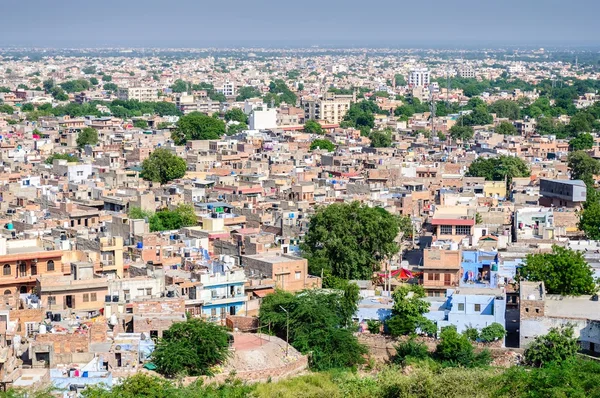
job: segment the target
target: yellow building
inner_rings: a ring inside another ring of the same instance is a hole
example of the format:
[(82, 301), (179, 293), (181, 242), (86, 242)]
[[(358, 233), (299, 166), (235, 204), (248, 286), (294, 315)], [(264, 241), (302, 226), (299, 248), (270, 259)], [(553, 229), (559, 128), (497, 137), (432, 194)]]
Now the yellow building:
[(500, 198), (505, 198), (507, 193), (505, 181), (486, 181), (484, 184), (484, 193), (485, 197)]

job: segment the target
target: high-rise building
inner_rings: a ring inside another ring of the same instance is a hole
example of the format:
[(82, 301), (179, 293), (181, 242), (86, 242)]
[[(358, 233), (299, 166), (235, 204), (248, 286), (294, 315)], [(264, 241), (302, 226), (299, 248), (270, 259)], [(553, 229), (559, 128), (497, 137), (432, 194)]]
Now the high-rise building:
[(430, 83), (430, 71), (425, 68), (415, 68), (410, 71), (409, 75), (409, 79), (408, 83), (410, 87), (427, 87)]

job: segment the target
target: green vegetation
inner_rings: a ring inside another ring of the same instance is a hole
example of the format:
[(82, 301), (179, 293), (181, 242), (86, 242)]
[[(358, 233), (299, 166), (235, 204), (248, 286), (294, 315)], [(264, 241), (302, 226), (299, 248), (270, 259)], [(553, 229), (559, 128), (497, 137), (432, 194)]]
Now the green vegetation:
[(449, 326), (442, 329), (434, 355), (435, 358), (445, 366), (456, 366), (470, 368), (485, 366), (489, 365), (492, 359), (490, 352), (486, 349), (476, 354), (474, 348), (469, 339), (464, 335), (457, 332), (456, 327)]
[(197, 224), (197, 218), (193, 206), (185, 204), (181, 204), (173, 210), (164, 209), (154, 213), (144, 211), (139, 208), (132, 208), (128, 213), (130, 218), (139, 219), (148, 219), (150, 230), (152, 232), (170, 230), (177, 230), (183, 227), (196, 226)]
[(142, 119), (137, 119), (139, 120), (134, 121), (133, 126), (136, 128), (144, 129), (148, 128), (148, 123), (147, 121)]
[(7, 104), (0, 104), (0, 113), (13, 114), (15, 109), (11, 106)]
[(511, 120), (516, 120), (520, 118), (520, 109), (519, 105), (516, 101), (508, 100), (498, 100), (489, 106), (489, 110), (491, 113), (495, 113), (498, 118), (507, 118)]
[(94, 128), (86, 127), (79, 132), (76, 142), (78, 147), (82, 148), (87, 145), (94, 146), (98, 144), (98, 132)]
[(586, 261), (582, 252), (572, 250), (554, 245), (551, 253), (528, 254), (524, 266), (519, 269), (518, 276), (519, 280), (536, 281), (543, 281), (547, 292), (551, 294), (557, 294), (569, 296), (577, 296), (587, 294), (594, 294), (597, 290), (597, 281), (595, 280), (593, 270)]
[(142, 162), (142, 170), (140, 175), (144, 180), (158, 182), (164, 184), (176, 179), (181, 178), (186, 174), (187, 166), (185, 160), (172, 153), (168, 149), (158, 148), (153, 151), (149, 157)]
[(312, 151), (316, 149), (320, 149), (325, 150), (329, 152), (331, 152), (335, 150), (335, 144), (330, 141), (326, 139), (317, 139), (313, 141), (312, 141), (310, 146), (310, 150)]
[(184, 322), (174, 323), (169, 329), (164, 332), (152, 355), (152, 361), (157, 367), (159, 373), (171, 377), (178, 375), (196, 376), (213, 374), (212, 368), (216, 365), (223, 363), (229, 357), (229, 350), (228, 333), (224, 327), (192, 317)]
[(189, 140), (204, 140), (217, 139), (224, 135), (226, 131), (225, 123), (219, 119), (211, 117), (199, 112), (193, 112), (180, 118), (177, 125), (177, 129), (173, 131), (172, 138), (178, 146)]
[(246, 86), (239, 88), (237, 98), (236, 96), (236, 101), (240, 102), (252, 98), (257, 98), (261, 96), (261, 92), (256, 88), (251, 86)]
[(449, 130), (450, 136), (453, 140), (467, 141), (473, 138), (474, 134), (474, 129), (470, 126), (462, 126), (458, 124), (454, 124)]
[(234, 109), (229, 110), (225, 113), (224, 118), (226, 122), (232, 121), (236, 121), (238, 122), (247, 124), (248, 122), (248, 117), (242, 110), (238, 108), (234, 108)]
[(434, 335), (437, 331), (437, 326), (431, 321), (424, 317), (424, 314), (429, 311), (430, 303), (424, 300), (426, 296), (425, 291), (422, 286), (416, 285), (401, 285), (393, 292), (392, 296), (394, 300), (392, 315), (386, 322), (387, 329), (392, 336), (411, 335), (417, 333), (428, 335)]
[(371, 208), (356, 202), (348, 204), (335, 203), (325, 207), (319, 207), (311, 218), (308, 231), (302, 245), (303, 254), (308, 259), (310, 274), (319, 275), (323, 272), (325, 276), (331, 276), (344, 279), (371, 279), (374, 270), (379, 269), (380, 261), (398, 252), (399, 248), (395, 241), (399, 231), (398, 218), (382, 208)]
[(496, 127), (495, 128), (495, 132), (499, 134), (507, 135), (512, 136), (517, 135), (517, 130), (515, 126), (511, 123), (504, 121), (503, 121)]
[(568, 156), (568, 167), (570, 170), (571, 179), (584, 181), (587, 187), (589, 188), (594, 186), (594, 176), (600, 173), (600, 162), (585, 152), (581, 151), (570, 152)]
[(569, 143), (570, 150), (574, 151), (578, 151), (583, 150), (592, 149), (594, 143), (594, 139), (591, 134), (587, 133), (582, 133), (571, 139)]
[(482, 342), (492, 342), (503, 339), (505, 337), (506, 333), (504, 326), (499, 323), (495, 322), (483, 328), (480, 333), (479, 337)]
[(66, 160), (69, 162), (78, 162), (79, 158), (73, 155), (69, 154), (62, 154), (57, 153), (50, 155), (45, 161), (46, 164), (52, 164), (54, 160), (61, 159)]
[(376, 148), (387, 148), (392, 146), (392, 139), (390, 131), (376, 131), (371, 133), (369, 137), (371, 140), (371, 147)]
[(551, 363), (558, 364), (574, 358), (579, 348), (579, 345), (572, 326), (560, 328), (553, 328), (545, 335), (536, 337), (526, 350), (524, 357), (526, 363), (531, 366), (538, 367), (542, 367)]
[(304, 129), (305, 132), (311, 134), (324, 134), (324, 132), (321, 126), (317, 121), (313, 120), (309, 120), (305, 122)]
[(68, 93), (74, 93), (84, 91), (90, 89), (90, 83), (88, 80), (82, 79), (77, 79), (79, 80), (75, 80), (67, 81), (65, 82), (60, 84), (61, 88)]
[(280, 106), (282, 102), (292, 106), (295, 106), (297, 102), (297, 96), (289, 88), (284, 81), (280, 79), (276, 79), (269, 84), (269, 93), (263, 97), (263, 101), (267, 104), (273, 102), (275, 106)]
[(229, 136), (237, 134), (242, 131), (248, 129), (248, 125), (244, 122), (239, 122), (237, 123), (231, 123), (227, 125), (227, 129), (226, 134)]
[(501, 181), (506, 179), (509, 184), (515, 177), (527, 177), (530, 175), (530, 171), (526, 163), (518, 157), (502, 155), (494, 158), (478, 158), (469, 165), (468, 176), (477, 177), (483, 177), (489, 181)]
[(103, 89), (108, 91), (115, 92), (118, 90), (118, 86), (114, 83), (106, 83), (103, 85)]
[(311, 352), (310, 359), (310, 365), (313, 370), (321, 370), (351, 368), (364, 362), (363, 356), (366, 352), (366, 348), (360, 344), (353, 334), (352, 323), (352, 317), (358, 308), (359, 294), (359, 287), (354, 284), (345, 284), (343, 290), (331, 292), (314, 290), (310, 290), (295, 294), (279, 291), (265, 297), (261, 306), (259, 315), (260, 321), (263, 325), (269, 324), (273, 333), (286, 340), (289, 320), (289, 341), (292, 346), (304, 354)]
[(583, 231), (588, 239), (596, 240), (600, 240), (600, 193), (591, 187), (593, 186), (588, 185), (586, 201), (583, 206), (583, 211), (580, 213), (580, 217), (578, 225), (579, 230)]

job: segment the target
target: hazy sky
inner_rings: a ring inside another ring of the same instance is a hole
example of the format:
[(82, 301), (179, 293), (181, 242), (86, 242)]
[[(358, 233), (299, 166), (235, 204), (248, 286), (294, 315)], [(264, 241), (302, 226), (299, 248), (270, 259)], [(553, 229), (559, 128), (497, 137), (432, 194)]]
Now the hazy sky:
[(416, 46), (515, 45), (600, 45), (600, 24), (596, 22), (600, 11), (600, 0), (413, 0), (278, 0), (118, 0), (37, 0), (17, 1), (3, 0), (0, 16), (0, 45), (43, 46), (143, 46), (166, 47), (240, 46), (258, 45), (263, 46), (359, 45), (411, 47)]

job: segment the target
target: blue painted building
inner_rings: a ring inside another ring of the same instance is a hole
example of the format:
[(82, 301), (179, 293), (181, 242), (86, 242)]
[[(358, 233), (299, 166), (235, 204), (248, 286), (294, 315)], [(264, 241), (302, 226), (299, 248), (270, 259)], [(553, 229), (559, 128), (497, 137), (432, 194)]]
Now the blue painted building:
[(498, 287), (499, 278), (498, 273), (498, 253), (494, 251), (463, 251), (462, 254), (459, 286), (462, 288), (494, 288)]
[(205, 272), (201, 272), (199, 281), (202, 286), (200, 293), (200, 298), (203, 302), (202, 307), (202, 316), (212, 321), (224, 320), (227, 315), (246, 315), (246, 303), (248, 299), (245, 293), (244, 287), (246, 280), (245, 272), (242, 268), (221, 262), (214, 261), (208, 264)]

